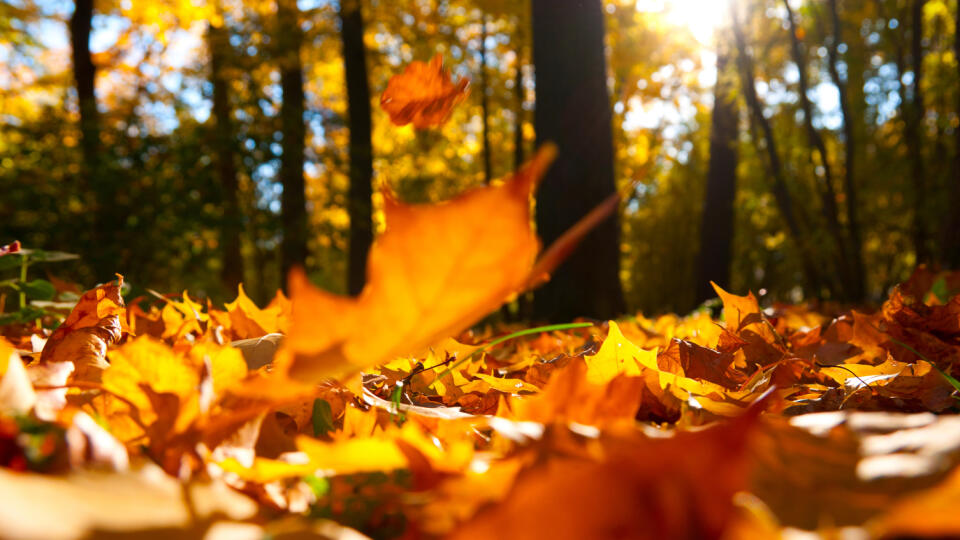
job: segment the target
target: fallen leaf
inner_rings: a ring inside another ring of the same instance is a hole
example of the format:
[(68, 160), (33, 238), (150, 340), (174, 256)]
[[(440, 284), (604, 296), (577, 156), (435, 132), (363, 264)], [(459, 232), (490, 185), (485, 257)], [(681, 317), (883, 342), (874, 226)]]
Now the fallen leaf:
[(123, 277), (118, 275), (118, 280), (100, 286), (85, 293), (66, 319), (48, 339), (41, 354), (40, 362), (58, 362), (69, 361), (75, 365), (73, 379), (85, 381), (99, 381), (100, 372), (108, 366), (105, 359), (108, 346), (118, 341), (122, 335), (121, 319), (125, 312), (120, 290), (123, 283)]

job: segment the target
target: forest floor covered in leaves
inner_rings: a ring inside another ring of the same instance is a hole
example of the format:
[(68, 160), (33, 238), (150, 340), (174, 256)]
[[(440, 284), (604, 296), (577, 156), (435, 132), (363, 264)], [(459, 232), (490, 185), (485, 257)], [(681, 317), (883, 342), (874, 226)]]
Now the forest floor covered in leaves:
[(290, 273), (288, 298), (281, 292), (262, 309), (243, 293), (222, 307), (185, 293), (123, 299), (123, 277), (83, 293), (70, 283), (25, 278), (29, 266), (58, 256), (13, 245), (0, 249), (0, 268), (19, 268), (20, 310), (4, 314), (0, 353), (0, 538), (158, 537), (243, 538), (437, 538), (763, 538), (813, 531), (862, 537), (960, 536), (960, 415), (960, 274), (919, 269), (877, 308), (771, 304), (716, 288), (722, 310), (648, 318), (638, 315), (611, 321), (584, 320), (542, 327), (476, 324), (505, 301), (543, 281), (590, 226), (577, 226), (542, 253), (531, 223), (531, 193), (553, 154), (549, 146), (513, 177), (437, 205), (410, 205), (386, 198), (385, 229), (370, 248), (366, 286), (358, 297), (340, 297), (313, 287), (302, 270)]
[(721, 321), (706, 312), (564, 325), (543, 331), (503, 326), (468, 332), (369, 370), (345, 384), (295, 385), (274, 380), (271, 360), (294, 315), (283, 294), (261, 309), (243, 294), (221, 309), (184, 295), (123, 308), (116, 282), (88, 291), (54, 334), (26, 325), (4, 326), (0, 435), (0, 537), (74, 537), (142, 533), (221, 537), (408, 537), (703, 538), (772, 537), (801, 530), (875, 537), (955, 536), (960, 533), (955, 511), (960, 505), (960, 425), (956, 362), (960, 348), (960, 295), (960, 274), (920, 270), (893, 291), (880, 309), (863, 311), (776, 304), (762, 310), (755, 298), (717, 290), (723, 305)]

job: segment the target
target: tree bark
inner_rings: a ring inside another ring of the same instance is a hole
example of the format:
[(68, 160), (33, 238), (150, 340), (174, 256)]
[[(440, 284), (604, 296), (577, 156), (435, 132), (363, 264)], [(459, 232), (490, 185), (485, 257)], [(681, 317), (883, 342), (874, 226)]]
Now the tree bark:
[(110, 227), (108, 218), (113, 212), (109, 202), (111, 191), (105, 181), (102, 169), (100, 140), (101, 122), (97, 107), (95, 87), (96, 67), (93, 62), (89, 44), (93, 17), (93, 0), (76, 0), (74, 10), (69, 22), (73, 73), (78, 102), (81, 155), (82, 161), (80, 178), (92, 199), (90, 230), (93, 242), (100, 247), (97, 254), (91, 257), (90, 262), (97, 281), (109, 279), (116, 270), (113, 266), (116, 262), (112, 244), (107, 239)]
[(925, 165), (923, 161), (923, 120), (925, 109), (922, 87), (923, 49), (922, 43), (923, 31), (923, 7), (927, 0), (914, 0), (911, 6), (911, 32), (910, 55), (911, 68), (913, 73), (912, 90), (905, 117), (906, 141), (911, 163), (911, 173), (914, 189), (914, 209), (913, 234), (917, 263), (929, 262), (930, 254), (927, 244), (928, 240), (927, 220), (927, 186)]
[[(535, 122), (538, 145), (552, 140), (559, 148), (558, 158), (545, 176), (537, 203), (536, 216), (538, 230), (545, 244), (549, 245), (580, 218), (615, 191), (613, 171), (612, 123), (604, 47), (604, 14), (600, 0), (532, 0), (534, 63), (536, 67), (536, 103)], [(580, 316), (604, 319), (621, 314), (625, 308), (619, 274), (620, 252), (620, 228), (616, 213), (591, 232), (546, 285), (535, 293), (535, 317), (552, 321), (568, 320)]]
[(283, 238), (281, 246), (281, 270), (285, 278), (292, 266), (304, 266), (307, 253), (307, 225), (304, 172), (306, 131), (304, 121), (305, 101), (303, 85), (303, 71), (300, 53), (303, 37), (296, 0), (277, 0), (277, 20), (278, 24), (276, 40), (278, 48), (282, 94), (283, 98), (280, 113), (282, 134), (283, 132), (280, 177), (283, 188), (281, 203)]
[[(818, 292), (822, 283), (811, 249), (797, 218), (793, 201), (785, 179), (782, 163), (770, 123), (764, 115), (755, 87), (755, 72), (752, 58), (747, 50), (746, 41), (737, 15), (733, 12), (732, 23), (738, 55), (739, 71), (742, 89), (753, 124), (758, 125), (761, 131), (768, 160), (765, 163), (773, 183), (771, 190), (787, 229), (787, 233), (797, 247), (797, 251), (803, 272), (809, 287)], [(760, 151), (759, 137), (754, 136), (754, 143)]]
[(482, 141), (482, 147), (484, 171), (484, 183), (489, 184), (492, 179), (492, 171), (491, 150), (489, 138), (489, 126), (488, 122), (489, 112), (489, 84), (487, 72), (487, 60), (488, 52), (486, 44), (487, 34), (487, 16), (484, 12), (481, 17), (481, 41), (480, 45), (481, 57), (480, 69), (481, 89)]
[(228, 35), (224, 28), (210, 25), (208, 29), (208, 43), (210, 52), (213, 111), (214, 146), (217, 171), (223, 193), (223, 219), (220, 235), (222, 262), (223, 266), (221, 276), (225, 288), (230, 292), (236, 291), (243, 279), (244, 263), (241, 251), (241, 240), (243, 224), (239, 201), (239, 185), (235, 160), (235, 139), (229, 99), (229, 85), (224, 71), (226, 62), (226, 52), (229, 48)]
[(850, 300), (863, 301), (866, 293), (861, 227), (859, 217), (859, 198), (855, 175), (856, 139), (847, 84), (841, 78), (837, 67), (840, 61), (838, 46), (842, 41), (842, 26), (836, 0), (828, 0), (833, 32), (828, 47), (828, 72), (838, 91), (844, 138), (844, 174), (845, 208), (847, 216), (852, 267), (853, 287)]
[(363, 39), (364, 27), (361, 0), (340, 0), (341, 33), (346, 80), (350, 138), (350, 184), (348, 200), (348, 210), (350, 221), (350, 235), (348, 269), (348, 290), (350, 294), (358, 295), (365, 285), (367, 257), (373, 238), (372, 211), (372, 179), (373, 175), (370, 95), (366, 63), (366, 54)]
[[(855, 277), (851, 274), (847, 244), (843, 228), (840, 223), (836, 191), (834, 185), (833, 172), (824, 140), (813, 124), (813, 107), (808, 95), (809, 87), (806, 70), (807, 63), (798, 34), (796, 18), (788, 0), (782, 0), (787, 13), (788, 31), (790, 37), (792, 57), (798, 69), (799, 98), (804, 118), (804, 126), (811, 149), (810, 160), (818, 180), (822, 212), (827, 225), (827, 229), (837, 248), (836, 262), (843, 285), (843, 297), (849, 299), (856, 295), (854, 291), (857, 287)], [(818, 162), (823, 171), (822, 175), (816, 172)], [(814, 159), (814, 153), (818, 159)]]
[(718, 37), (717, 56), (717, 79), (714, 91), (714, 105), (711, 119), (710, 152), (700, 236), (700, 245), (695, 287), (697, 304), (714, 297), (715, 293), (709, 282), (713, 281), (726, 289), (730, 287), (731, 247), (734, 230), (734, 208), (736, 188), (738, 125), (738, 115), (734, 75), (735, 71), (729, 68), (730, 47)]
[[(960, 129), (955, 129), (955, 151), (953, 163), (953, 182), (950, 209), (947, 214), (947, 218), (944, 230), (944, 261), (948, 267), (955, 269), (960, 268), (960, 210), (960, 160)], [(960, 59), (960, 0), (957, 1), (955, 20), (954, 53), (956, 58)], [(960, 93), (957, 94), (956, 112), (960, 116)], [(960, 79), (960, 62), (957, 62), (957, 75)]]

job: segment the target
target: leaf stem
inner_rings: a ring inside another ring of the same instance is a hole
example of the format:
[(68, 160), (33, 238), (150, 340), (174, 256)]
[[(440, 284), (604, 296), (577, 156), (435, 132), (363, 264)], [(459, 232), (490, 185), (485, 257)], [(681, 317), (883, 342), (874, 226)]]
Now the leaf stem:
[(26, 284), (27, 276), (27, 272), (29, 264), (29, 255), (25, 253), (22, 256), (22, 261), (20, 271), (20, 283), (21, 285), (19, 294), (20, 310), (26, 308), (26, 292), (22, 285)]
[[(583, 323), (567, 323), (543, 326), (521, 330), (498, 338), (480, 347), (464, 358), (456, 362), (437, 376), (441, 378), (451, 373), (453, 369), (469, 361), (486, 350), (499, 344), (514, 338), (532, 334), (588, 327), (593, 326), (593, 323)], [(432, 369), (444, 364), (439, 364), (428, 369)]]

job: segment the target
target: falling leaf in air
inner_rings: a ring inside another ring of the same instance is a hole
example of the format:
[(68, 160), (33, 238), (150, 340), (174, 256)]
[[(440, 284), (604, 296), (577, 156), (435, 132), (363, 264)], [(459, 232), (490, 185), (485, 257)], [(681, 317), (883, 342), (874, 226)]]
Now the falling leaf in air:
[(531, 195), (555, 154), (554, 146), (544, 146), (528, 164), (502, 183), (469, 191), (452, 200), (436, 205), (407, 205), (387, 196), (384, 211), (387, 230), (372, 245), (367, 263), (367, 285), (357, 298), (337, 296), (311, 286), (302, 271), (291, 272), (290, 287), (293, 304), (293, 324), (284, 348), (292, 361), (290, 376), (305, 381), (352, 374), (456, 334), (502, 304), (526, 284), (540, 244), (531, 226)]
[(391, 78), (381, 97), (380, 104), (382, 109), (387, 112), (392, 123), (401, 126), (412, 123), (415, 128), (422, 129), (443, 125), (449, 118), (454, 106), (465, 100), (469, 93), (469, 80), (461, 79), (455, 83), (451, 81), (449, 75), (443, 67), (442, 55), (438, 53), (430, 62), (415, 61), (408, 65), (404, 72)]

